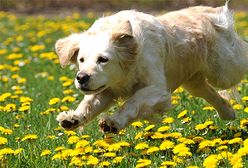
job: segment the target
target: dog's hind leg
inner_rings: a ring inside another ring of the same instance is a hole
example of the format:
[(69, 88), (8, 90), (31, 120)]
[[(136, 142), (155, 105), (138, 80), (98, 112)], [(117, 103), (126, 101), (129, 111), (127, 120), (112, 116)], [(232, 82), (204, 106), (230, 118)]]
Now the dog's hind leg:
[(189, 80), (184, 84), (183, 85), (184, 88), (189, 91), (192, 95), (203, 98), (209, 103), (216, 109), (218, 113), (220, 118), (224, 120), (234, 120), (235, 118), (235, 113), (232, 107), (229, 103), (229, 102), (219, 95), (215, 89), (208, 83), (206, 79), (202, 74), (198, 73), (197, 73)]

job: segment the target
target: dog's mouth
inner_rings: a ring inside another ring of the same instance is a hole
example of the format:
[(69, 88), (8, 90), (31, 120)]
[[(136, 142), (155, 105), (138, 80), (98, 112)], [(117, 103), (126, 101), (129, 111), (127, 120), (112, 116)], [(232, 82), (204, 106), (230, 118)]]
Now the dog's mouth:
[(86, 87), (80, 86), (80, 90), (84, 92), (86, 94), (98, 93), (106, 89), (108, 87), (105, 85), (102, 86), (96, 89), (90, 89)]

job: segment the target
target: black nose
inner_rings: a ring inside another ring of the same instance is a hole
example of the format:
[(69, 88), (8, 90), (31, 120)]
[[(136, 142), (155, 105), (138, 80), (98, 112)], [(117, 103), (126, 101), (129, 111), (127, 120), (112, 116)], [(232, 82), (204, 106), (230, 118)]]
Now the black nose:
[(88, 74), (84, 73), (81, 73), (77, 74), (76, 78), (79, 84), (83, 84), (86, 85), (90, 78), (90, 76)]

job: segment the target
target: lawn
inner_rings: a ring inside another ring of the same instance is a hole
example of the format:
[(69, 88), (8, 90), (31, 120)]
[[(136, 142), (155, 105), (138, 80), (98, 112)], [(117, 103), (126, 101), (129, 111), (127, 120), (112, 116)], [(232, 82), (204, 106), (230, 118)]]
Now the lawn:
[[(143, 121), (135, 122), (117, 135), (104, 135), (98, 130), (97, 119), (80, 131), (65, 131), (57, 124), (56, 115), (60, 112), (75, 109), (84, 96), (75, 88), (73, 82), (75, 72), (69, 67), (62, 69), (59, 64), (58, 59), (54, 51), (54, 45), (57, 39), (64, 37), (73, 32), (79, 32), (85, 30), (92, 24), (96, 17), (93, 13), (82, 15), (75, 13), (65, 18), (37, 16), (19, 16), (10, 13), (0, 12), (0, 167), (21, 168), (94, 167), (185, 167), (190, 168), (213, 167), (248, 167), (248, 79), (244, 80), (236, 87), (241, 94), (241, 100), (234, 100), (230, 101), (238, 116), (236, 120), (230, 122), (220, 120), (215, 110), (204, 100), (191, 96), (181, 88), (177, 89), (173, 95), (172, 100), (174, 108), (165, 113), (162, 123), (154, 124)], [(248, 40), (248, 13), (238, 11), (235, 16), (237, 32)], [(115, 107), (111, 108), (109, 113), (118, 108), (122, 101), (118, 100)]]

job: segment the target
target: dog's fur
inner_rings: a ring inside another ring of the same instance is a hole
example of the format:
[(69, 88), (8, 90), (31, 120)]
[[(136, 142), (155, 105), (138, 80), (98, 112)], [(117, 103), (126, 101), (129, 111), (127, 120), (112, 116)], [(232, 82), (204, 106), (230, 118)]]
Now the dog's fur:
[(236, 33), (233, 26), (233, 17), (227, 5), (215, 8), (200, 6), (185, 9), (168, 13), (162, 16), (158, 17), (130, 10), (122, 11), (111, 16), (101, 18), (94, 23), (87, 31), (77, 34), (73, 34), (63, 39), (58, 40), (56, 44), (56, 51), (59, 57), (60, 62), (63, 67), (71, 63), (77, 64), (79, 69), (77, 76), (83, 76), (88, 75), (87, 82), (80, 84), (78, 79), (75, 80), (75, 86), (85, 92), (85, 96), (83, 100), (75, 111), (63, 112), (58, 115), (57, 119), (64, 128), (69, 129), (73, 129), (84, 125), (113, 104), (118, 97), (126, 98), (126, 101), (122, 107), (111, 116), (106, 116), (100, 119), (99, 125), (102, 131), (115, 133), (124, 128), (131, 122), (138, 119), (145, 119), (152, 120), (156, 114), (162, 114), (166, 109), (170, 108), (171, 98), (171, 93), (180, 86), (182, 86), (193, 95), (204, 98), (209, 103), (217, 110), (220, 117), (225, 120), (230, 120), (235, 119), (235, 113), (229, 103), (215, 91), (214, 87), (222, 89), (227, 89), (236, 86), (248, 71), (248, 46)]

